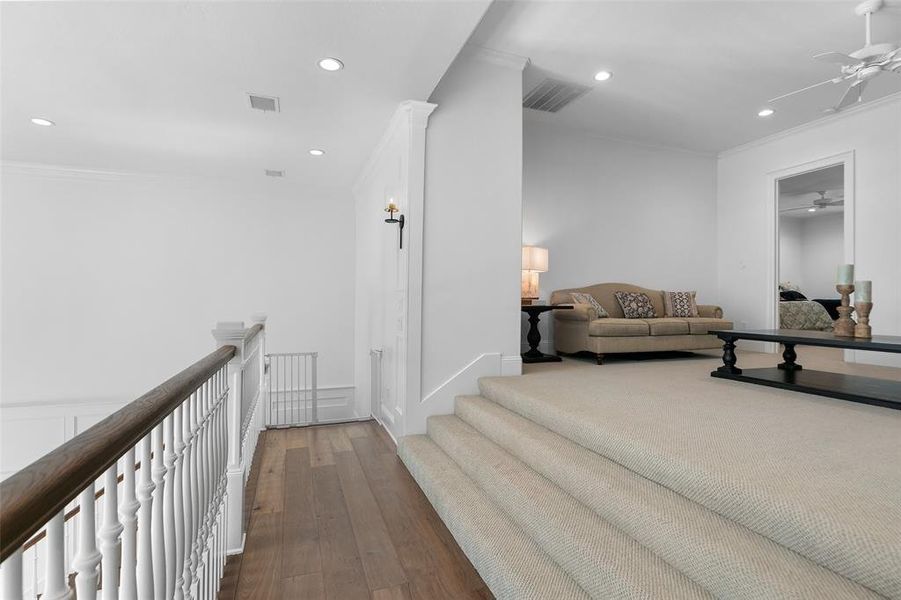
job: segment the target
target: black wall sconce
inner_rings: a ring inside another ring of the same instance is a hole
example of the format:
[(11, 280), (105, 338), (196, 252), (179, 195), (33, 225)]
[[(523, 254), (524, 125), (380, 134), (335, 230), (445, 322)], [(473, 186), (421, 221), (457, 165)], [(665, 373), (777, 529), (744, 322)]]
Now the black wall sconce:
[(385, 219), (386, 223), (392, 224), (396, 223), (399, 224), (399, 248), (403, 249), (403, 231), (405, 223), (405, 219), (403, 214), (398, 215), (395, 219), (395, 213), (399, 212), (397, 205), (392, 202), (383, 210), (389, 213), (389, 218)]

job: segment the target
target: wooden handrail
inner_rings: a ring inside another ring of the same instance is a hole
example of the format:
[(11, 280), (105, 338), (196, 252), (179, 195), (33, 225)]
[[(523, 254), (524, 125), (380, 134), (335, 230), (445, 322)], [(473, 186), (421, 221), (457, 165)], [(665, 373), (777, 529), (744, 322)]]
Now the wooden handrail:
[(259, 332), (263, 330), (264, 324), (258, 323), (247, 329), (243, 338), (245, 343), (253, 339)]
[(93, 484), (102, 474), (233, 357), (238, 349), (228, 345), (221, 347), (113, 414), (0, 483), (0, 561), (5, 560), (89, 485)]

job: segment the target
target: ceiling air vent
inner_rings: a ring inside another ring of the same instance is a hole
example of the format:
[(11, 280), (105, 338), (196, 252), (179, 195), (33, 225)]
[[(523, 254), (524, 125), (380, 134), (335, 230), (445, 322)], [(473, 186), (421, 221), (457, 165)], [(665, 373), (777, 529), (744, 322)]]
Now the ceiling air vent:
[(283, 177), (284, 175), (284, 171), (282, 170), (274, 170), (266, 169), (265, 171), (265, 175), (269, 177)]
[(263, 111), (274, 112), (280, 112), (279, 101), (278, 97), (270, 97), (253, 94), (248, 94), (250, 101), (251, 108)]
[(544, 80), (523, 98), (523, 107), (535, 110), (556, 113), (569, 104), (589, 91), (590, 87), (548, 78)]

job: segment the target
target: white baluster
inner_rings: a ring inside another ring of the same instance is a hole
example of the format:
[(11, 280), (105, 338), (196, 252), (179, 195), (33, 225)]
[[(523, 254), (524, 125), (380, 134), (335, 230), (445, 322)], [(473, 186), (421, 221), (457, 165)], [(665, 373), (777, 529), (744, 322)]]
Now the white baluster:
[(204, 441), (203, 449), (204, 485), (205, 494), (203, 498), (204, 524), (202, 551), (203, 598), (209, 598), (209, 576), (211, 568), (210, 543), (211, 537), (212, 515), (211, 511), (213, 491), (212, 478), (212, 455), (211, 451), (212, 435), (211, 423), (213, 415), (211, 411), (215, 390), (212, 379), (207, 381), (205, 385), (206, 389), (205, 412), (203, 421)]
[(205, 545), (207, 528), (206, 499), (207, 490), (206, 467), (207, 454), (206, 449), (207, 435), (206, 424), (208, 399), (209, 395), (208, 382), (201, 385), (197, 408), (197, 439), (196, 443), (197, 455), (197, 471), (196, 475), (198, 487), (197, 515), (196, 534), (197, 562), (195, 568), (195, 577), (197, 585), (196, 595), (199, 599), (204, 599), (205, 553)]
[(154, 597), (158, 600), (166, 600), (166, 565), (165, 532), (164, 513), (165, 475), (163, 437), (163, 425), (159, 424), (153, 430), (151, 435), (153, 451), (152, 464), (152, 477), (154, 484), (151, 518), (152, 555), (154, 588)]
[(2, 579), (2, 587), (0, 587), (0, 592), (3, 600), (19, 600), (23, 598), (23, 549), (20, 547), (7, 558), (0, 567), (0, 579)]
[(227, 439), (226, 435), (227, 419), (226, 407), (227, 389), (227, 370), (223, 368), (218, 371), (219, 391), (219, 403), (217, 417), (217, 467), (216, 471), (219, 491), (218, 499), (217, 552), (218, 567), (217, 576), (217, 592), (223, 574), (225, 554), (225, 533), (224, 529), (225, 517), (224, 506), (226, 487), (225, 469), (227, 465)]
[(98, 583), (98, 567), (101, 561), (101, 555), (97, 548), (96, 541), (95, 512), (95, 485), (91, 484), (80, 493), (79, 500), (78, 550), (73, 560), (73, 566), (76, 571), (75, 581), (77, 598), (81, 600), (96, 600)]
[(182, 497), (184, 532), (183, 537), (182, 598), (190, 598), (189, 590), (191, 585), (190, 574), (192, 517), (191, 505), (192, 501), (191, 496), (191, 429), (190, 425), (191, 415), (191, 408), (196, 391), (182, 405), (182, 424), (183, 440), (185, 447), (182, 462), (182, 478), (183, 484)]
[(167, 599), (172, 599), (174, 595), (175, 577), (175, 538), (174, 503), (174, 488), (173, 481), (175, 466), (174, 432), (173, 433), (174, 412), (164, 419), (163, 425), (164, 447), (164, 489), (163, 500), (164, 508), (163, 512), (164, 532), (164, 587), (163, 596)]
[(106, 472), (104, 476), (103, 523), (100, 532), (100, 546), (102, 558), (101, 568), (102, 582), (102, 600), (118, 600), (119, 595), (120, 563), (120, 536), (124, 529), (118, 518), (118, 481), (116, 464), (113, 464)]
[(194, 598), (195, 578), (197, 566), (199, 562), (198, 558), (197, 533), (199, 529), (199, 508), (198, 461), (198, 411), (201, 393), (199, 389), (192, 397), (191, 402), (190, 419), (191, 439), (190, 448), (190, 472), (188, 480), (191, 488), (189, 509), (191, 514), (190, 521), (190, 533), (189, 537), (191, 550), (189, 570), (189, 575), (186, 579), (186, 584), (190, 586), (186, 592), (186, 596), (189, 600)]
[(125, 600), (137, 599), (137, 512), (140, 505), (136, 497), (135, 474), (135, 449), (131, 448), (123, 456), (123, 496), (119, 511), (119, 516), (123, 526), (121, 558), (120, 585), (120, 596)]
[(50, 519), (46, 526), (46, 540), (47, 552), (45, 582), (44, 592), (40, 600), (67, 600), (71, 598), (72, 594), (67, 581), (65, 561), (64, 513), (62, 511)]
[(152, 509), (154, 484), (152, 480), (151, 435), (149, 434), (140, 441), (140, 462), (139, 477), (140, 483), (137, 490), (140, 507), (138, 513), (137, 575), (138, 597), (142, 600), (154, 598), (153, 560), (152, 555)]
[(173, 412), (173, 428), (175, 457), (172, 481), (173, 493), (174, 545), (174, 553), (173, 564), (175, 572), (174, 587), (172, 591), (172, 597), (176, 600), (183, 600), (184, 594), (183, 586), (184, 578), (184, 552), (185, 530), (183, 490), (183, 464), (185, 447), (182, 422), (186, 401)]

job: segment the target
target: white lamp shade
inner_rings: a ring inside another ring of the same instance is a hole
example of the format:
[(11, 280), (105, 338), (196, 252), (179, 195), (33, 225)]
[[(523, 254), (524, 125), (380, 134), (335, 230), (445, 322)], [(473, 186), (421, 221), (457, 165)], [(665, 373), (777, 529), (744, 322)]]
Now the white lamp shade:
[(548, 250), (545, 248), (530, 246), (522, 246), (522, 270), (536, 272), (548, 272)]

